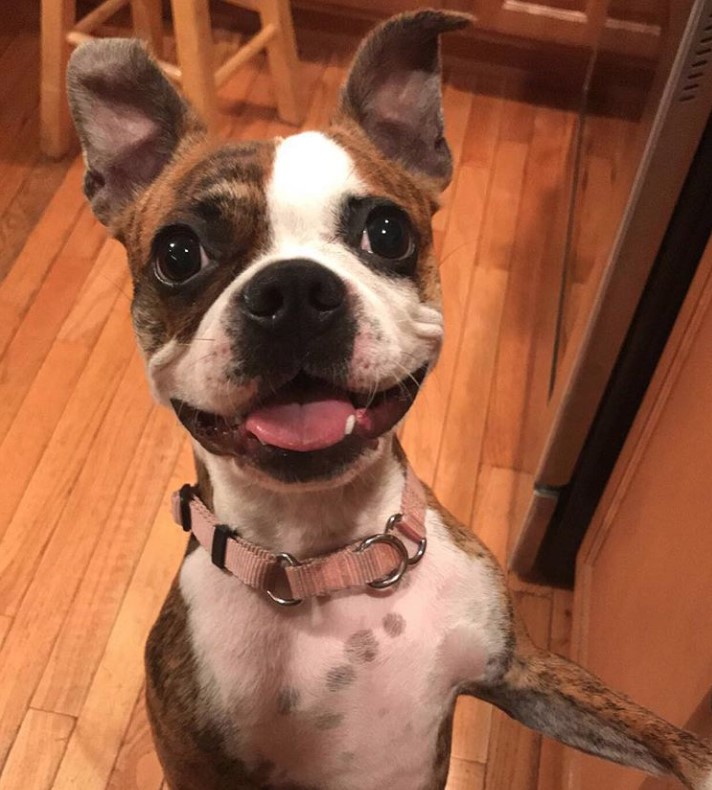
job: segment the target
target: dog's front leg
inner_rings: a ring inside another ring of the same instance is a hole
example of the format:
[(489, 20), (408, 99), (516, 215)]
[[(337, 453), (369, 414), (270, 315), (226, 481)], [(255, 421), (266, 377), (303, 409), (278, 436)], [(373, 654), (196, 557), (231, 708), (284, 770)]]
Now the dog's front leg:
[(712, 790), (712, 750), (690, 733), (680, 730), (621, 695), (610, 690), (595, 677), (577, 665), (554, 654), (537, 649), (525, 637), (520, 641), (506, 672), (497, 681), (466, 689), (469, 693), (490, 702), (524, 724), (577, 749), (654, 774), (675, 774), (685, 786), (694, 790)]

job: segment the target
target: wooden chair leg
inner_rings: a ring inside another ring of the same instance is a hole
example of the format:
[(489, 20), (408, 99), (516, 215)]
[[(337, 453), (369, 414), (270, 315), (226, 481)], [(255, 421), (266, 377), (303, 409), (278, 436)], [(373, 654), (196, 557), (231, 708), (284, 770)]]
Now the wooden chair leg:
[(306, 108), (301, 96), (300, 65), (296, 49), (296, 44), (289, 0), (260, 0), (257, 7), (263, 27), (271, 23), (278, 29), (278, 33), (270, 42), (267, 47), (268, 62), (274, 86), (279, 115), (285, 121), (298, 125), (304, 120)]
[(172, 0), (173, 19), (179, 63), (182, 71), (182, 89), (201, 117), (211, 130), (217, 130), (218, 118), (216, 88), (214, 73), (214, 51), (209, 11), (208, 0)]
[(163, 57), (163, 30), (162, 7), (160, 0), (131, 0), (131, 9), (134, 34), (148, 43), (153, 54), (159, 59)]
[(42, 0), (41, 9), (41, 62), (40, 115), (41, 119), (40, 144), (43, 153), (53, 158), (60, 158), (66, 154), (70, 146), (71, 128), (66, 97), (65, 78), (66, 67), (69, 55), (69, 46), (66, 40), (66, 34), (74, 24), (76, 11), (75, 0)]

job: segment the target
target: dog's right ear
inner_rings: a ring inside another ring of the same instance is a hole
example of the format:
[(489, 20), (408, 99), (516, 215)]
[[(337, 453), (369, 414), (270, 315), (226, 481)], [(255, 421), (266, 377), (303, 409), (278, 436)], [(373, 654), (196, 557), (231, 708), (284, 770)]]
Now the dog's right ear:
[(138, 40), (117, 38), (92, 41), (80, 46), (71, 57), (67, 73), (67, 85), (70, 108), (82, 147), (86, 166), (84, 189), (96, 216), (108, 226), (130, 201), (155, 179), (172, 157), (181, 140), (188, 134), (204, 134), (204, 128), (187, 103), (181, 98)]

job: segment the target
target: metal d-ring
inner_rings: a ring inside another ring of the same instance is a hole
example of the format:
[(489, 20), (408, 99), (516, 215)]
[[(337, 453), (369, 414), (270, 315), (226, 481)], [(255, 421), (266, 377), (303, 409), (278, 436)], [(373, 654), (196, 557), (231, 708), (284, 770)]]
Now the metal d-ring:
[[(286, 598), (281, 598), (268, 589), (266, 591), (269, 598), (275, 603), (281, 606), (295, 606), (301, 604), (303, 599), (298, 599), (294, 598), (290, 599)], [(286, 552), (283, 552), (275, 555), (281, 567), (285, 567), (287, 565), (294, 567), (299, 566), (301, 563), (292, 555)]]
[[(408, 558), (408, 563), (411, 567), (415, 565), (421, 560), (425, 553), (427, 546), (427, 538), (423, 537), (419, 542), (415, 553), (413, 556)], [(388, 518), (385, 531), (387, 534), (391, 532), (396, 528), (397, 524), (401, 522), (403, 518), (403, 513), (395, 513)]]
[(414, 566), (421, 560), (425, 553), (427, 546), (427, 538), (423, 537), (419, 542), (415, 554), (411, 557), (409, 557), (408, 562), (410, 566)]
[(391, 573), (384, 577), (368, 583), (370, 587), (377, 589), (385, 589), (397, 583), (403, 576), (408, 568), (409, 560), (407, 549), (400, 539), (394, 535), (387, 532), (385, 533), (373, 535), (363, 540), (357, 551), (361, 552), (373, 545), (377, 543), (387, 543), (397, 550), (401, 557), (399, 564)]

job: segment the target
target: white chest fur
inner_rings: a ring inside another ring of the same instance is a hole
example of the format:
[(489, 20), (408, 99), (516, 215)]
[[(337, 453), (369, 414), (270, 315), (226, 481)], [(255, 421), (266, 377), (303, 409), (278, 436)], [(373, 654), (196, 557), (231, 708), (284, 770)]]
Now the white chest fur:
[(438, 731), (460, 683), (479, 679), (489, 657), (500, 649), (491, 620), (497, 616), (493, 580), (487, 566), (467, 556), (454, 546), (433, 511), (428, 518), (429, 548), (425, 559), (396, 590), (342, 593), (329, 599), (311, 601), (293, 609), (282, 609), (211, 565), (207, 552), (199, 548), (186, 560), (180, 576), (181, 590), (189, 606), (189, 623), (203, 688), (214, 697), (210, 705), (227, 736), (226, 747), (250, 767), (267, 772), (272, 785), (288, 780), (305, 786), (360, 790), (385, 786), (398, 790), (430, 786)]

